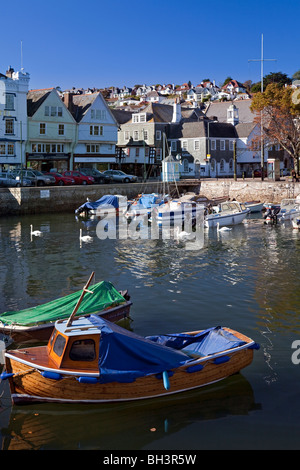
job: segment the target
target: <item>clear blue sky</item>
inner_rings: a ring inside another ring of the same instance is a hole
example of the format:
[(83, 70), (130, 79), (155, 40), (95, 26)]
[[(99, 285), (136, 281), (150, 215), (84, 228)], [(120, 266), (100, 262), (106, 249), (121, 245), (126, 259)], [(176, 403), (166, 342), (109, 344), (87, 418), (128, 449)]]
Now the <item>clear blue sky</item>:
[(300, 68), (300, 0), (254, 0), (247, 2), (232, 0), (215, 0), (210, 2), (197, 0), (184, 1), (174, 0), (110, 0), (91, 0), (87, 2), (75, 0), (49, 0), (45, 2), (34, 0), (18, 0), (1, 4), (1, 29), (0, 72), (4, 74), (10, 64), (15, 70), (21, 69), (21, 41), (22, 45), (23, 68), (31, 75), (30, 89), (60, 86), (63, 90), (74, 87), (101, 87), (143, 84), (170, 83), (179, 84), (189, 81), (196, 85), (206, 78), (214, 80), (218, 86), (229, 76), (243, 82), (247, 80), (260, 81), (260, 62), (249, 62), (249, 59), (261, 59), (261, 36), (264, 35), (264, 57), (277, 62), (264, 62), (264, 75), (273, 72), (282, 72), (290, 76)]

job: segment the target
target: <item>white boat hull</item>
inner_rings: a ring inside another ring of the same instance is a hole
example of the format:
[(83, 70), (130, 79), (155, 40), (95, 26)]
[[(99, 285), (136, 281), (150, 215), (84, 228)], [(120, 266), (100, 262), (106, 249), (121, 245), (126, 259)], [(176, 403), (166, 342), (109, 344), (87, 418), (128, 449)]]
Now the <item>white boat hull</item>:
[(253, 213), (261, 212), (262, 211), (264, 207), (264, 203), (244, 203), (246, 207), (246, 208), (250, 209), (250, 212)]
[(156, 215), (155, 220), (156, 221), (158, 225), (169, 225), (177, 221), (182, 222), (186, 220), (191, 217), (194, 219), (199, 216), (200, 217), (203, 213), (203, 209), (199, 210), (190, 212), (185, 212), (180, 210), (176, 212), (172, 211), (171, 212), (159, 213)]
[(249, 213), (249, 209), (238, 213), (221, 214), (223, 213), (212, 214), (205, 217), (205, 227), (210, 228), (218, 227), (217, 226), (218, 222), (220, 227), (226, 226), (235, 225), (242, 223)]

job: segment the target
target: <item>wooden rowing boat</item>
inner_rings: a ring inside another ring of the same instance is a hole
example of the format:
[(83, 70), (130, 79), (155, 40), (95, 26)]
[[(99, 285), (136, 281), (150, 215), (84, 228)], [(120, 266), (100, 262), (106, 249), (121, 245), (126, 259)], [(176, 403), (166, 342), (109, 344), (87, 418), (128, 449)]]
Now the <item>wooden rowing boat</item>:
[(258, 348), (257, 344), (245, 335), (230, 329), (218, 327), (200, 331), (144, 338), (96, 315), (57, 321), (52, 335), (47, 345), (5, 351), (6, 372), (1, 374), (1, 379), (8, 379), (13, 403), (20, 404), (36, 402), (86, 403), (118, 402), (160, 397), (193, 389), (214, 383), (238, 372), (252, 362), (254, 349)]
[[(107, 281), (102, 281), (92, 286), (90, 291), (85, 290), (89, 286), (94, 275), (94, 271), (83, 290), (55, 300), (39, 306), (16, 312), (6, 312), (0, 315), (0, 333), (9, 337), (16, 343), (21, 343), (31, 341), (48, 341), (52, 333), (56, 321), (60, 319), (67, 319), (76, 307), (79, 315), (88, 315), (92, 313), (99, 315), (112, 322), (116, 322), (129, 317), (130, 309), (132, 303), (127, 291), (117, 291), (111, 283)], [(86, 293), (91, 295), (86, 296), (83, 303), (83, 297)]]

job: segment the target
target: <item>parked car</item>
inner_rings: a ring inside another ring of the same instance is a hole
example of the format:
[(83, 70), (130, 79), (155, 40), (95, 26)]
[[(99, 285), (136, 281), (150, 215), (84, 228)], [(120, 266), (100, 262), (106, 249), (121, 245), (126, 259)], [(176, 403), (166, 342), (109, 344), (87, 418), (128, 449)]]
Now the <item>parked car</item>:
[(61, 186), (66, 185), (70, 185), (75, 184), (75, 179), (71, 177), (62, 175), (61, 173), (55, 172), (42, 172), (46, 175), (53, 176), (55, 179), (55, 184)]
[(63, 176), (71, 177), (75, 180), (75, 184), (81, 184), (85, 185), (90, 184), (94, 184), (95, 182), (94, 178), (93, 177), (84, 175), (84, 174), (77, 170), (73, 171), (67, 170), (63, 172)]
[(19, 179), (17, 180), (15, 176), (8, 172), (2, 172), (4, 173), (0, 173), (0, 186), (3, 187), (20, 187), (23, 183), (23, 186), (32, 186), (32, 180), (25, 178), (24, 177), (22, 183)]
[(111, 183), (112, 181), (112, 177), (101, 172), (100, 171), (93, 168), (80, 168), (80, 172), (85, 175), (88, 176), (92, 176), (94, 179), (96, 184), (97, 183)]
[(103, 172), (106, 175), (112, 177), (113, 181), (120, 182), (128, 183), (131, 182), (135, 182), (137, 181), (137, 177), (133, 175), (129, 175), (119, 170), (107, 170)]
[(24, 169), (22, 170), (14, 170), (13, 169), (12, 174), (17, 177), (15, 178), (21, 180), (21, 176), (23, 176), (23, 180), (25, 178), (32, 180), (33, 184), (38, 186), (51, 185), (55, 184), (55, 178), (52, 176), (45, 175), (39, 171), (38, 170), (28, 169)]

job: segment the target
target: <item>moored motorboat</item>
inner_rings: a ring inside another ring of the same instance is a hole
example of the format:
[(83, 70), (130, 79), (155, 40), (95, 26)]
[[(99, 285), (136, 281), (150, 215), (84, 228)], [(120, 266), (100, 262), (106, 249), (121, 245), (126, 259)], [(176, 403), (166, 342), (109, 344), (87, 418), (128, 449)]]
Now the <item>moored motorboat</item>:
[(227, 202), (222, 202), (217, 206), (213, 206), (213, 209), (211, 213), (207, 213), (205, 217), (205, 226), (208, 228), (213, 228), (218, 226), (223, 227), (229, 225), (234, 225), (242, 223), (245, 218), (247, 217), (250, 212), (250, 209), (246, 208), (244, 204), (237, 201), (225, 201)]
[(128, 205), (127, 197), (120, 195), (106, 195), (101, 197), (101, 198), (94, 202), (88, 201), (83, 204), (74, 211), (76, 215), (94, 216), (113, 215), (122, 215), (126, 212)]
[(83, 403), (95, 403), (128, 401), (159, 397), (186, 391), (214, 383), (238, 372), (253, 361), (253, 350), (259, 347), (253, 340), (233, 329), (217, 327), (193, 332), (146, 337), (142, 337), (98, 316), (92, 315), (86, 317), (57, 321), (48, 345), (5, 351), (6, 370), (0, 376), (2, 380), (8, 379), (13, 403), (20, 404), (36, 402)]
[[(127, 291), (121, 292), (117, 291), (113, 285), (107, 281), (102, 281), (93, 285), (90, 292), (85, 292), (84, 290), (90, 283), (94, 274), (93, 272), (90, 278), (84, 289), (60, 298), (51, 301), (44, 304), (18, 311), (9, 311), (5, 312), (0, 315), (0, 333), (11, 338), (17, 343), (34, 340), (39, 341), (47, 341), (51, 335), (56, 320), (68, 318), (73, 311), (80, 300), (80, 308), (77, 315), (88, 315), (92, 313), (99, 315), (113, 322), (116, 322), (129, 316), (130, 310), (132, 303)], [(83, 291), (86, 297), (81, 299)]]
[(152, 210), (150, 220), (152, 222), (156, 222), (160, 227), (165, 225), (170, 226), (177, 222), (182, 223), (189, 221), (193, 223), (197, 220), (200, 220), (204, 213), (204, 205), (202, 201), (202, 198), (195, 195), (185, 195), (177, 199), (173, 199), (160, 206), (157, 207)]
[(282, 199), (280, 206), (280, 210), (278, 214), (278, 218), (282, 221), (291, 220), (295, 214), (299, 212), (300, 205), (300, 201), (295, 198), (288, 198), (286, 199)]
[(264, 203), (263, 203), (259, 201), (247, 201), (249, 202), (244, 202), (245, 207), (249, 209), (251, 213), (257, 213), (262, 211), (264, 207)]
[(125, 218), (129, 219), (140, 216), (150, 216), (151, 212), (153, 208), (159, 206), (164, 203), (164, 198), (155, 193), (150, 194), (141, 194), (138, 199), (132, 202), (129, 206), (125, 214)]

